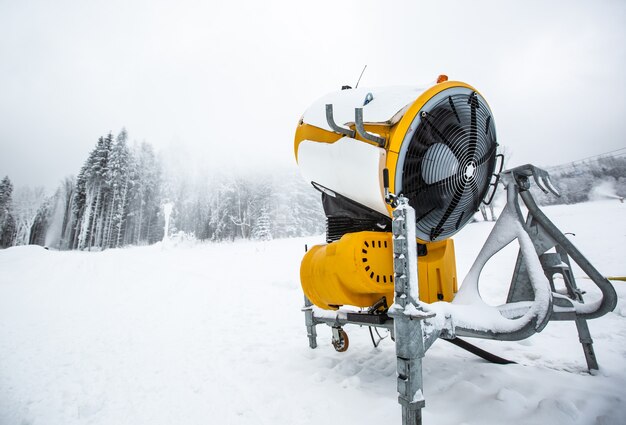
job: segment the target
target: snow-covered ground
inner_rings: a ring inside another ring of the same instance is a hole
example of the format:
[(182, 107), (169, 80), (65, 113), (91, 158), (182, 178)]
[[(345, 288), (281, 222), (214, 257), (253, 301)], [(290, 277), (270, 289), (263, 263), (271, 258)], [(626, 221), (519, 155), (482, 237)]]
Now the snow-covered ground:
[[(320, 242), (323, 237), (256, 242), (190, 245), (163, 245), (98, 252), (55, 252), (32, 246), (0, 250), (0, 425), (143, 424), (401, 424), (400, 408), (397, 403), (394, 346), (387, 338), (378, 348), (373, 348), (366, 328), (346, 327), (351, 343), (347, 353), (335, 353), (330, 343), (330, 328), (319, 326), (319, 348), (308, 349), (299, 283), (299, 266), (305, 245)], [(518, 363), (504, 366), (491, 364), (440, 340), (428, 352), (424, 362), (425, 399), (424, 424), (626, 424), (626, 282), (613, 282), (620, 299), (616, 311), (589, 323), (601, 369), (596, 376), (589, 375), (573, 323), (552, 323), (540, 334), (520, 342), (471, 341)], [(626, 276), (626, 205), (614, 200), (544, 209), (563, 231), (575, 233), (574, 242), (606, 276)], [(488, 302), (504, 302), (517, 249), (509, 246), (488, 264), (481, 281), (481, 291)], [(455, 239), (460, 277), (466, 272), (493, 224), (480, 222), (468, 225)], [(576, 272), (580, 286), (587, 287), (590, 282)]]

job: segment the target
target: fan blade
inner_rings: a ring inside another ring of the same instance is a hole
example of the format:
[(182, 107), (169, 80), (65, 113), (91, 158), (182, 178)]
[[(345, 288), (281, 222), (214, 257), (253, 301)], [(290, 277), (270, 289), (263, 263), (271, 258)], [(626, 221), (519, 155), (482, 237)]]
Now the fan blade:
[(428, 210), (427, 211), (416, 218), (416, 223), (418, 223), (432, 212), (436, 210), (436, 208), (438, 207), (434, 206)]
[(483, 164), (486, 160), (490, 159), (490, 158), (496, 150), (498, 145), (494, 144), (493, 145), (481, 158), (476, 161), (476, 165), (477, 167)]
[(460, 178), (458, 174), (450, 176), (446, 178), (427, 185), (422, 185), (413, 189), (409, 191), (404, 192), (403, 195), (410, 198), (414, 196), (422, 195), (429, 190), (437, 188), (448, 185), (454, 182)]
[(460, 161), (463, 156), (463, 152), (460, 148), (459, 143), (452, 143), (437, 127), (432, 121), (429, 114), (424, 112), (422, 115), (422, 119), (430, 129), (435, 136), (452, 151), (456, 159)]
[(462, 197), (465, 191), (465, 185), (459, 185), (456, 189), (454, 193), (453, 198), (450, 204), (444, 213), (442, 217), (438, 223), (431, 231), (430, 237), (432, 241), (440, 235), (443, 229), (443, 226), (452, 213), (456, 208)]
[(483, 200), (479, 198), (479, 189), (475, 179), (474, 178), (469, 181), (469, 185), (471, 189), (472, 193), (472, 211), (476, 211), (482, 201)]
[(467, 157), (469, 161), (475, 161), (475, 155), (477, 146), (478, 138), (477, 112), (478, 104), (477, 93), (476, 95), (475, 91), (470, 97), (468, 101), (470, 104), (470, 135), (469, 140)]
[(455, 107), (454, 102), (451, 96), (450, 97), (449, 95), (448, 100), (450, 107), (454, 114), (459, 124), (461, 123), (461, 120)]
[(435, 143), (429, 147), (422, 160), (421, 172), (423, 180), (428, 184), (432, 184), (445, 179), (456, 174), (459, 168), (459, 162), (453, 152), (444, 143)]

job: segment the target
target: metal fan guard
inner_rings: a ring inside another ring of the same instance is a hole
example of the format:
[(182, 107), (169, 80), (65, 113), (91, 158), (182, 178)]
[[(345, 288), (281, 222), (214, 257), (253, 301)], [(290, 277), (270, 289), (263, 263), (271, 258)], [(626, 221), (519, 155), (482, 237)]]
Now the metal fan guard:
[(468, 88), (455, 87), (441, 92), (428, 101), (414, 119), (402, 143), (396, 175), (396, 192), (404, 194), (416, 211), (416, 236), (423, 241), (435, 241), (450, 237), (462, 228), (473, 216), (486, 194), (495, 168), (497, 147), (495, 127), (490, 109), (482, 96)]

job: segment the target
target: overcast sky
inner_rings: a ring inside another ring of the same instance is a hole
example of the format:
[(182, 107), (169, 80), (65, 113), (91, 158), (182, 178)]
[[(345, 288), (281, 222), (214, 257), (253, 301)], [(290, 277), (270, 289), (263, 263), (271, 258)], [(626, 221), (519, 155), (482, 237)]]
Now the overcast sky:
[(626, 1), (307, 1), (117, 1), (21, 1), (0, 0), (0, 175), (8, 174), (17, 185), (43, 185), (53, 188), (64, 175), (76, 174), (99, 136), (126, 127), (132, 140), (149, 142), (164, 153), (179, 149), (211, 168), (235, 165), (238, 169), (293, 165), (293, 134), (300, 115), (315, 99), (346, 84), (354, 85), (364, 64), (369, 65), (360, 86), (420, 85), (443, 73), (473, 85), (485, 96), (493, 111), (499, 140), (512, 155), (509, 165), (531, 162), (541, 165), (558, 164), (626, 146)]

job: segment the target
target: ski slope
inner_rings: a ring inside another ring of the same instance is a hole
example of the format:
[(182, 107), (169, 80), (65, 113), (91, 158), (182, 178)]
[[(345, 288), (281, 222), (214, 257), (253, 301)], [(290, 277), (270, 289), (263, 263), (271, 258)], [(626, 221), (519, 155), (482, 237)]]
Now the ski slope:
[[(373, 349), (367, 328), (347, 327), (351, 348), (345, 353), (335, 353), (330, 343), (330, 328), (318, 326), (319, 348), (308, 349), (299, 283), (299, 266), (305, 245), (322, 242), (322, 237), (214, 244), (164, 244), (99, 252), (55, 252), (31, 245), (0, 251), (0, 425), (143, 424), (349, 424), (401, 424), (396, 388), (394, 347), (389, 338)], [(471, 341), (519, 364), (502, 366), (490, 364), (441, 340), (428, 351), (424, 363), (425, 425), (466, 424), (625, 424), (626, 380), (626, 282), (615, 282), (620, 299), (616, 311), (589, 323), (601, 369), (596, 376), (589, 375), (573, 323), (550, 323), (542, 333), (522, 342)], [(606, 276), (626, 276), (626, 205), (614, 200), (545, 208), (546, 213), (565, 232), (574, 232), (573, 241)], [(517, 250), (510, 245), (487, 264), (481, 279), (481, 292), (488, 303), (504, 302)], [(455, 238), (459, 276), (464, 277), (493, 223), (471, 223)], [(582, 288), (590, 286), (579, 270), (574, 272)]]

